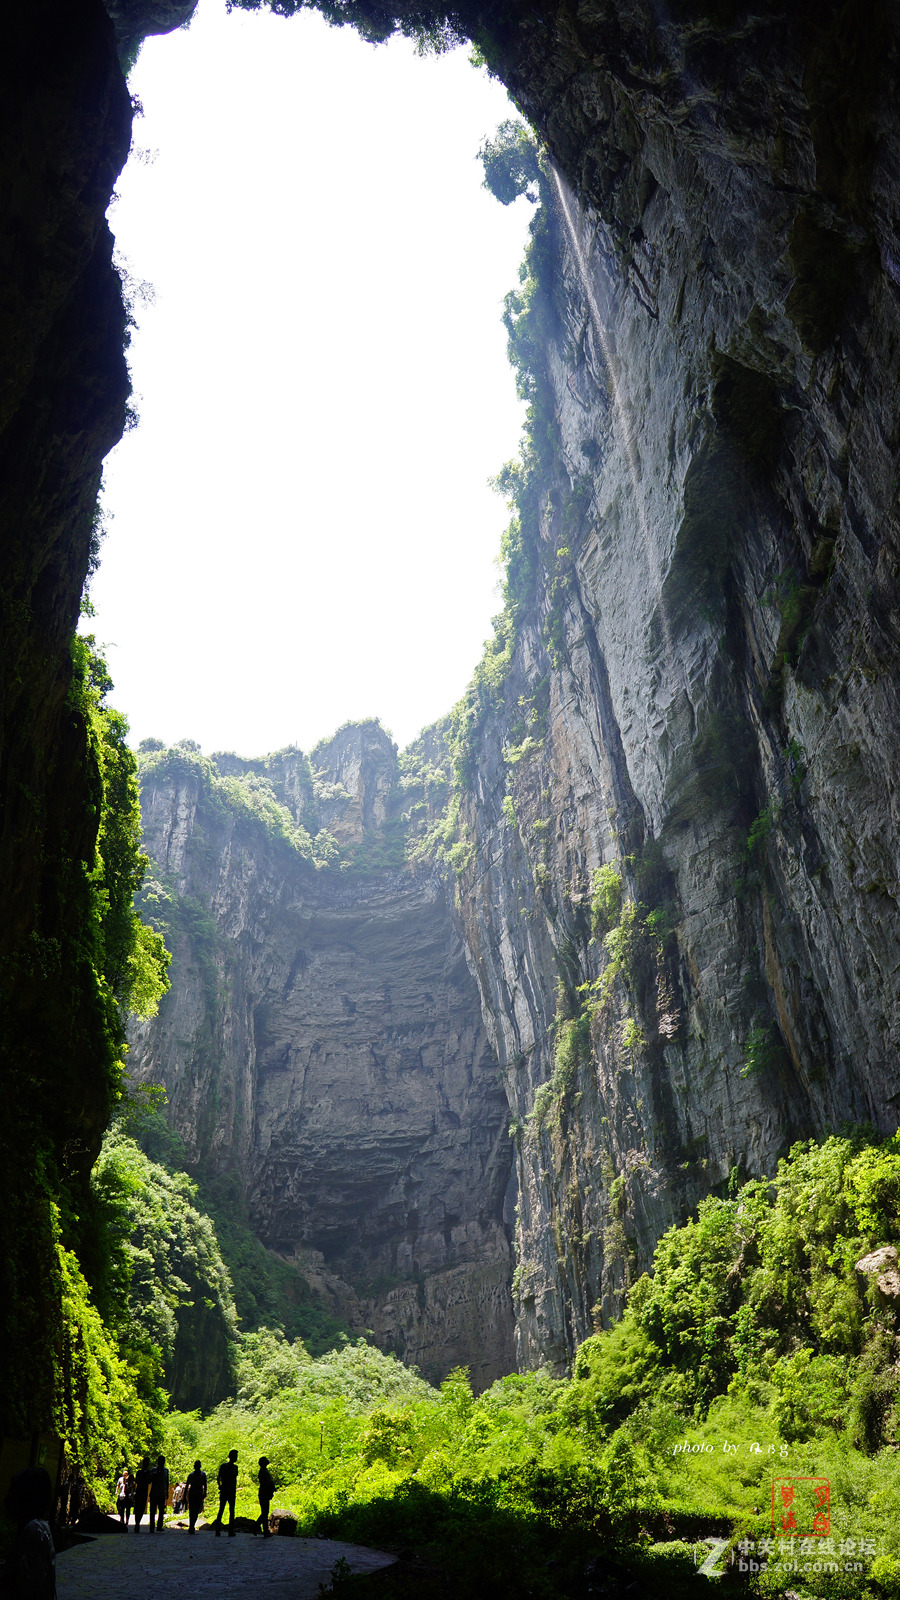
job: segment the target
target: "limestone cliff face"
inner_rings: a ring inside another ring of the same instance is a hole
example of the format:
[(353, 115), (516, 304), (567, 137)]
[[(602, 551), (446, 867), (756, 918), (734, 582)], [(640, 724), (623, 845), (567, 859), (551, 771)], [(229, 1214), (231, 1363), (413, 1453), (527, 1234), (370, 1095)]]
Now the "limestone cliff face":
[[(898, 1120), (898, 764), (896, 412), (899, 282), (894, 233), (896, 35), (880, 8), (859, 23), (837, 6), (818, 19), (768, 15), (723, 29), (709, 15), (667, 25), (635, 7), (580, 12), (577, 27), (554, 22), (554, 48), (520, 55), (513, 79), (582, 197), (558, 169), (547, 177), (551, 261), (543, 276), (554, 314), (539, 359), (558, 429), (554, 467), (547, 472), (533, 598), (521, 606), (511, 675), (475, 746), (465, 816), (478, 852), (461, 882), (460, 908), (487, 1018), (520, 1132), (516, 1294), (520, 1360), (561, 1363), (647, 1258), (658, 1233), (732, 1168), (766, 1172), (790, 1139), (861, 1119), (892, 1131)], [(595, 984), (612, 951), (591, 934), (590, 881), (600, 863), (618, 863), (627, 907), (640, 907), (605, 1003)], [(563, 1025), (581, 1017), (574, 1069), (550, 1084)]]
[[(481, 1386), (512, 1362), (511, 1251), (503, 1211), (511, 1164), (506, 1101), (483, 1025), (477, 993), (441, 882), (430, 868), (319, 868), (210, 788), (200, 762), (183, 757), (150, 774), (143, 784), (145, 836), (174, 950), (173, 987), (156, 1021), (135, 1031), (132, 1070), (169, 1088), (169, 1119), (184, 1138), (191, 1162), (208, 1170), (237, 1169), (248, 1194), (253, 1225), (268, 1247), (297, 1262), (334, 1311), (436, 1377), (465, 1362)], [(300, 822), (319, 804), (348, 846), (371, 839), (397, 800), (397, 752), (376, 724), (346, 730), (316, 754), (315, 794), (299, 751), (269, 760), (264, 777)], [(219, 773), (259, 781), (254, 764), (220, 756)]]

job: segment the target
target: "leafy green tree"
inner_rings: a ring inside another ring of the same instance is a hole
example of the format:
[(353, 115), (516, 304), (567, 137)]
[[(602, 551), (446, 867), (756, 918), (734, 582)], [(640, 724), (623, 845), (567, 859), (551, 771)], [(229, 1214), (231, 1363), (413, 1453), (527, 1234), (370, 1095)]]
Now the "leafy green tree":
[(113, 683), (92, 637), (77, 636), (73, 643), (78, 701), (85, 716), (98, 772), (99, 824), (94, 865), (91, 871), (93, 956), (95, 969), (124, 1014), (131, 1013), (144, 1018), (153, 1015), (169, 985), (167, 973), (170, 958), (160, 935), (142, 922), (133, 902), (142, 885), (150, 859), (140, 849), (141, 827), (136, 760), (126, 743), (128, 724), (122, 714), (104, 703)]
[(485, 140), (478, 152), (484, 171), (484, 185), (501, 204), (508, 205), (524, 194), (533, 204), (539, 199), (541, 176), (537, 145), (526, 124), (509, 119), (500, 124), (493, 139)]
[(133, 1139), (114, 1128), (107, 1136), (92, 1178), (98, 1212), (105, 1220), (119, 1291), (118, 1333), (123, 1347), (151, 1362), (157, 1354), (166, 1386), (183, 1409), (208, 1408), (234, 1389), (237, 1322), (230, 1280), (211, 1220), (196, 1207), (197, 1188), (184, 1173), (174, 1174), (148, 1159)]
[[(126, 744), (127, 724), (105, 701), (112, 683), (93, 639), (79, 635), (70, 641), (72, 669), (61, 726), (71, 755), (72, 801), (50, 813), (37, 791), (24, 796), (43, 838), (40, 872), (25, 892), (29, 910), (0, 980), (3, 1017), (0, 1050), (5, 1089), (0, 1191), (6, 1233), (0, 1277), (0, 1338), (4, 1353), (3, 1413), (5, 1430), (17, 1437), (56, 1426), (88, 1482), (104, 1450), (103, 1384), (126, 1405), (143, 1403), (148, 1418), (157, 1402), (151, 1374), (140, 1390), (138, 1369), (117, 1350), (114, 1332), (98, 1327), (99, 1303), (112, 1291), (115, 1274), (92, 1203), (88, 1174), (121, 1089), (128, 1014), (150, 1015), (167, 986), (168, 957), (161, 938), (142, 924), (132, 902), (148, 863), (141, 850), (135, 760)], [(91, 1379), (93, 1352), (108, 1365), (108, 1379)], [(41, 730), (35, 729), (35, 750), (40, 753)]]
[(285, 1391), (297, 1387), (301, 1367), (308, 1366), (312, 1359), (301, 1340), (288, 1341), (282, 1329), (261, 1328), (241, 1335), (236, 1365), (236, 1390), (238, 1402), (252, 1410), (260, 1410)]

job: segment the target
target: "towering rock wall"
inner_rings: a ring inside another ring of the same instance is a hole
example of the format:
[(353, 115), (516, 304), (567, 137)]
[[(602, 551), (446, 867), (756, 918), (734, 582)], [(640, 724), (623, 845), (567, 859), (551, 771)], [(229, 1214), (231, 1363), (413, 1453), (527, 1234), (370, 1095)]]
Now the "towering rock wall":
[[(348, 729), (316, 752), (316, 792), (299, 751), (256, 764), (219, 756), (214, 771), (189, 753), (155, 758), (142, 783), (145, 838), (156, 876), (147, 903), (167, 927), (173, 950), (173, 986), (156, 1020), (135, 1029), (131, 1061), (135, 1076), (167, 1085), (169, 1119), (184, 1139), (191, 1165), (208, 1172), (238, 1171), (247, 1194), (253, 1226), (267, 1246), (296, 1263), (334, 1312), (435, 1377), (466, 1363), (480, 1386), (509, 1368), (512, 1360), (511, 1252), (503, 1205), (512, 1167), (506, 1103), (480, 1013), (478, 996), (441, 882), (427, 863), (416, 870), (359, 860), (365, 842), (376, 852), (393, 815), (412, 796), (399, 788), (396, 749), (375, 724)], [(342, 855), (318, 868), (290, 842), (290, 821), (309, 821), (312, 806), (341, 841)], [(288, 803), (281, 834), (239, 802), (262, 793)]]
[(121, 434), (129, 388), (124, 353), (126, 319), (104, 210), (128, 150), (132, 107), (117, 61), (112, 25), (98, 0), (38, 0), (5, 8), (0, 26), (0, 470), (0, 725), (0, 1068), (5, 1092), (0, 1145), (0, 1428), (14, 1438), (48, 1426), (59, 1387), (53, 1352), (59, 1348), (60, 1292), (54, 1269), (52, 1201), (68, 1195), (70, 1218), (81, 1213), (85, 1185), (109, 1113), (108, 1008), (86, 954), (84, 886), (96, 852), (100, 781), (83, 711), (71, 695), (71, 640), (95, 540), (94, 516), (103, 456)]
[[(539, 277), (548, 307), (532, 369), (555, 433), (533, 537), (534, 582), (517, 604), (514, 655), (503, 692), (481, 716), (464, 815), (478, 852), (461, 882), (460, 906), (485, 1009), (520, 1131), (517, 1328), (521, 1359), (561, 1362), (647, 1258), (658, 1233), (730, 1170), (768, 1171), (789, 1139), (856, 1120), (893, 1130), (898, 1120), (898, 768), (896, 410), (899, 275), (894, 240), (896, 36), (883, 11), (740, 15), (680, 7), (674, 21), (636, 6), (551, 23), (552, 48), (519, 51), (510, 77), (568, 175), (549, 168), (543, 191), (550, 218)], [(622, 876), (623, 909), (590, 908), (593, 874), (604, 861)]]

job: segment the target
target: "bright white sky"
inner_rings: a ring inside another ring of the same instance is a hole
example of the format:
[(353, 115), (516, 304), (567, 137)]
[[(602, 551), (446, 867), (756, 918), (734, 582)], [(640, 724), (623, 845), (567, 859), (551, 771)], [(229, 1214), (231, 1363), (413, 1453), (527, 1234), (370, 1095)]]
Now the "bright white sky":
[(461, 52), (421, 61), (406, 40), (375, 48), (313, 15), (225, 14), (224, 0), (203, 0), (191, 29), (146, 42), (130, 83), (145, 109), (134, 143), (157, 156), (129, 162), (109, 218), (133, 276), (154, 286), (155, 303), (140, 305), (131, 358), (140, 422), (107, 460), (105, 504), (112, 516), (92, 594), (97, 615), (88, 625), (107, 646), (116, 705), (129, 716), (134, 742), (150, 735), (255, 755), (295, 742), (307, 748), (347, 719), (378, 715), (402, 746), (453, 704), (470, 678), (499, 602), (495, 559), (508, 511), (486, 482), (517, 451), (521, 420), (501, 319), (503, 295), (516, 284), (531, 208), (524, 198), (504, 209), (482, 187), (477, 147), (512, 110), (504, 91)]

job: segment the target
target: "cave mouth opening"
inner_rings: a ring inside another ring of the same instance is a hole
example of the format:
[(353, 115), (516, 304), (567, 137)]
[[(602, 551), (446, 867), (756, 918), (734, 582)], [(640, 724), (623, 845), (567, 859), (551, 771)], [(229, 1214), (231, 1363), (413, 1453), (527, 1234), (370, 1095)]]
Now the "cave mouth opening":
[(513, 111), (504, 89), (459, 51), (423, 58), (401, 37), (375, 47), (307, 10), (288, 19), (202, 1), (190, 28), (146, 41), (129, 83), (144, 110), (110, 216), (135, 313), (131, 360), (139, 422), (107, 461), (103, 502), (111, 528), (92, 590), (92, 631), (109, 642), (116, 701), (130, 719), (133, 737), (194, 738), (206, 749), (238, 749), (255, 755), (293, 743), (307, 749), (346, 720), (380, 715), (402, 745), (451, 707), (469, 680), (498, 607), (496, 558), (507, 511), (488, 481), (518, 450), (522, 419), (502, 321), (504, 296), (516, 286), (532, 209), (524, 199), (504, 208), (483, 187), (478, 148)]

